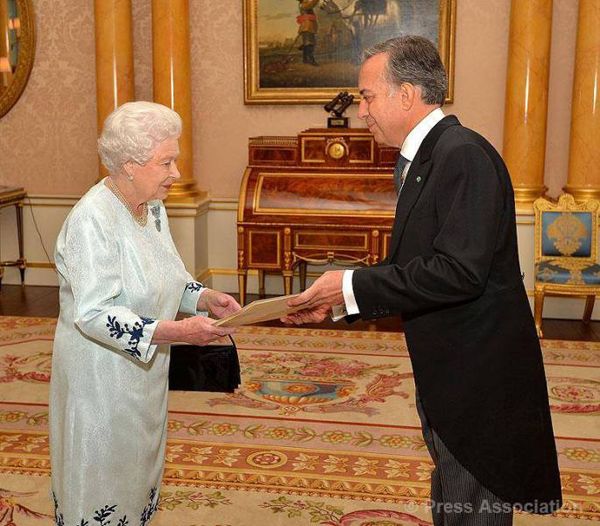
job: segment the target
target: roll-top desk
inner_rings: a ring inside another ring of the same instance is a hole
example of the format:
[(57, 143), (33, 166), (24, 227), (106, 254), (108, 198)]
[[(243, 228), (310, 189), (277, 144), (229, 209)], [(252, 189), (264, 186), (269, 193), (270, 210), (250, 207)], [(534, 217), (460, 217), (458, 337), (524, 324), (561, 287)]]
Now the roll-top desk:
[(396, 202), (392, 174), (398, 153), (398, 149), (378, 146), (367, 129), (309, 129), (294, 137), (263, 136), (249, 139), (249, 161), (241, 185), (237, 224), (238, 240), (238, 273), (240, 301), (245, 304), (247, 273), (249, 269), (258, 269), (260, 294), (264, 295), (264, 272), (282, 272), (285, 294), (291, 294), (294, 269), (298, 267), (302, 290), (306, 284), (306, 264), (372, 265), (387, 256)]

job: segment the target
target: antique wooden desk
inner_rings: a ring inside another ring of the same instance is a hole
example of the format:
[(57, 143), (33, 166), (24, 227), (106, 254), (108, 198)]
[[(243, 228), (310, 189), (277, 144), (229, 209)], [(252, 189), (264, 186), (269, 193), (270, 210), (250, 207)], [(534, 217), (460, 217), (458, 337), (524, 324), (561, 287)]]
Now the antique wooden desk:
[(238, 215), (238, 274), (240, 301), (245, 304), (248, 269), (258, 269), (260, 295), (264, 295), (264, 272), (282, 272), (285, 294), (291, 293), (294, 270), (298, 268), (302, 290), (306, 285), (306, 265), (313, 264), (371, 265), (383, 259), (388, 251), (396, 203), (392, 174), (398, 153), (396, 148), (379, 147), (367, 129), (309, 129), (294, 137), (258, 137), (249, 139), (249, 161), (241, 185)]
[(23, 207), (26, 194), (23, 188), (14, 187), (0, 186), (0, 208), (11, 206), (15, 206), (16, 211), (19, 257), (16, 261), (0, 261), (0, 288), (4, 272), (4, 267), (9, 266), (17, 266), (20, 272), (21, 282), (23, 285), (26, 265), (26, 261), (23, 254)]

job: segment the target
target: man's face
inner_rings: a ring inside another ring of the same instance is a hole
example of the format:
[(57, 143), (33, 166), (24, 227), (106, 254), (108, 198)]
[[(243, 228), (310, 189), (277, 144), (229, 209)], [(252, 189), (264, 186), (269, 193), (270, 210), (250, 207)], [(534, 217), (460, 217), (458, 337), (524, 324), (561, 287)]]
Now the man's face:
[(401, 105), (401, 96), (400, 89), (390, 85), (385, 77), (385, 70), (388, 58), (387, 53), (381, 53), (370, 58), (362, 64), (359, 75), (359, 88), (361, 99), (358, 111), (358, 117), (364, 120), (375, 138), (376, 142), (398, 147), (402, 145), (408, 133), (405, 129), (407, 122), (407, 116)]

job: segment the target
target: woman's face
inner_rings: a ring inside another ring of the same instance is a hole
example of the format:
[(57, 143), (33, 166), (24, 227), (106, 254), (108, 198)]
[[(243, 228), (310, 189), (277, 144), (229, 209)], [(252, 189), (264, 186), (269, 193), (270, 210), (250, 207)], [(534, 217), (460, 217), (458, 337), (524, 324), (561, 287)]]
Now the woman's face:
[(131, 164), (131, 175), (133, 175), (133, 185), (138, 196), (144, 203), (151, 200), (162, 200), (166, 198), (170, 188), (174, 182), (181, 177), (177, 167), (176, 162), (179, 156), (179, 144), (177, 138), (169, 138), (158, 144), (155, 149), (152, 157), (145, 165)]

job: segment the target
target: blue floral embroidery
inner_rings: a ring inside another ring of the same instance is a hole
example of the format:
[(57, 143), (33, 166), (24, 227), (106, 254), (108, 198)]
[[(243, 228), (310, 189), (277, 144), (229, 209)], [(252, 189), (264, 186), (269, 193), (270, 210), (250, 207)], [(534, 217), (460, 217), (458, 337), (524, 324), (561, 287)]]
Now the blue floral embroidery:
[(53, 501), (54, 501), (55, 516), (55, 520), (56, 526), (64, 526), (64, 520), (63, 516), (58, 510), (58, 502), (55, 494), (52, 492)]
[(188, 282), (186, 286), (185, 290), (191, 292), (197, 292), (201, 290), (204, 286), (202, 283), (196, 282)]
[[(140, 519), (140, 526), (146, 526), (158, 508), (158, 504), (159, 500), (158, 493), (156, 488), (152, 488), (149, 494), (149, 501), (142, 512)], [(110, 526), (111, 522), (110, 518), (116, 512), (117, 504), (111, 506), (107, 505), (94, 512), (93, 519), (97, 526)], [(55, 513), (55, 520), (56, 526), (65, 526), (63, 515), (58, 510), (58, 501), (53, 491), (52, 496), (54, 501)], [(116, 526), (129, 526), (129, 522), (125, 514), (118, 522)], [(81, 522), (76, 526), (90, 526), (89, 520), (81, 519)]]
[(108, 322), (106, 325), (109, 329), (109, 335), (113, 338), (119, 339), (127, 333), (129, 336), (128, 347), (123, 351), (140, 360), (141, 354), (138, 348), (139, 343), (142, 339), (145, 326), (156, 322), (154, 319), (144, 317), (140, 317), (141, 322), (135, 322), (131, 329), (127, 323), (123, 324), (116, 320), (116, 316), (112, 316), (108, 315)]
[(140, 526), (146, 526), (158, 508), (158, 503), (159, 499), (157, 495), (157, 488), (151, 488), (149, 495), (149, 501), (148, 503), (142, 512), (140, 519)]
[[(117, 505), (108, 506), (108, 505), (94, 512), (93, 520), (97, 523), (97, 526), (110, 526), (111, 522), (110, 518), (116, 511)], [(54, 501), (55, 513), (55, 520), (56, 526), (65, 526), (63, 514), (58, 511), (58, 502), (56, 496), (53, 491), (52, 496)], [(126, 516), (123, 516), (116, 526), (130, 526)], [(81, 518), (81, 522), (76, 526), (89, 526), (89, 521)]]
[[(107, 520), (116, 510), (117, 505), (108, 506), (108, 505), (100, 509), (95, 511), (95, 513), (93, 517), (94, 521), (98, 522), (100, 526), (105, 526), (109, 525), (111, 521)], [(87, 520), (84, 524), (83, 518), (81, 526), (87, 526)], [(122, 518), (125, 519), (125, 517)]]

